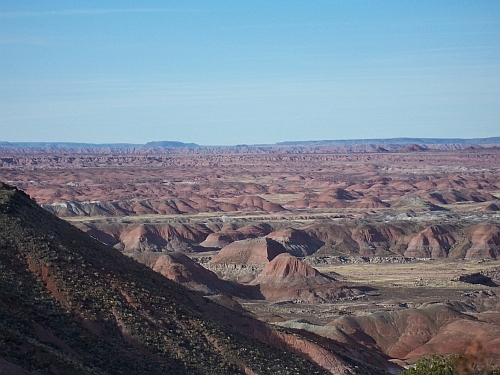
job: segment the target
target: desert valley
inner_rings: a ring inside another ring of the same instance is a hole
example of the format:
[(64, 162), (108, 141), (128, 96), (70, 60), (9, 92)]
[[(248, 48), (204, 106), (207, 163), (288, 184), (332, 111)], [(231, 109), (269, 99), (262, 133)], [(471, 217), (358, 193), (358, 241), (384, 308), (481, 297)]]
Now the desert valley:
[[(142, 146), (0, 145), (1, 214), (2, 235), (0, 239), (1, 285), (0, 373), (17, 374), (102, 374), (125, 373), (229, 374), (396, 374), (422, 357), (433, 354), (478, 353), (500, 366), (500, 142), (496, 139), (464, 143), (455, 141), (404, 141), (286, 144), (265, 146), (207, 147), (161, 143)], [(110, 362), (101, 351), (110, 352)]]

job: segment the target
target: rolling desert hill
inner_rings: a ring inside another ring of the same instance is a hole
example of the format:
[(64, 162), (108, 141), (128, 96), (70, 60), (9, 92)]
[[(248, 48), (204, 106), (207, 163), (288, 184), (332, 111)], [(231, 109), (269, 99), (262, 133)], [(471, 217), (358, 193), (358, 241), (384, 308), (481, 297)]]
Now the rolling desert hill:
[[(478, 339), (495, 363), (500, 363), (495, 347), (500, 333), (498, 329), (500, 238), (500, 149), (494, 140), (400, 140), (373, 142), (314, 142), (305, 144), (211, 147), (163, 144), (80, 148), (69, 145), (34, 147), (30, 145), (0, 145), (0, 179), (30, 195), (33, 212), (16, 219), (5, 217), (13, 228), (26, 220), (31, 232), (20, 231), (2, 244), (6, 254), (26, 254), (32, 248), (35, 255), (15, 257), (20, 272), (30, 265), (32, 270), (4, 289), (29, 285), (27, 275), (37, 281), (70, 322), (90, 321), (112, 333), (101, 336), (125, 353), (122, 362), (134, 357), (123, 344), (148, 353), (137, 362), (139, 367), (158, 361), (187, 373), (212, 370), (212, 363), (223, 363), (248, 373), (269, 373), (253, 363), (253, 355), (234, 355), (248, 338), (251, 347), (266, 345), (290, 352), (334, 374), (357, 367), (366, 374), (400, 370), (387, 362), (388, 358), (404, 365), (432, 352), (462, 353)], [(195, 348), (206, 348), (205, 338), (190, 344), (191, 330), (155, 331), (152, 324), (199, 325), (200, 318), (212, 328), (204, 337), (228, 337), (227, 346), (211, 347), (206, 356), (213, 359), (206, 366), (186, 359)], [(44, 323), (52, 319), (42, 315), (23, 321), (22, 326), (50, 329), (52, 344), (66, 345), (83, 358), (81, 345)], [(154, 302), (167, 297), (183, 311), (173, 317)], [(12, 367), (24, 363), (25, 357), (0, 356)], [(50, 265), (29, 259), (40, 259), (38, 249), (49, 252)], [(174, 354), (174, 361), (158, 354), (162, 349)], [(68, 235), (71, 225), (83, 231)], [(40, 212), (35, 201), (54, 216)], [(91, 292), (86, 286), (93, 283), (97, 286)], [(135, 341), (121, 341), (130, 335)]]
[(2, 183), (0, 191), (0, 373), (31, 374), (286, 374), (294, 373), (307, 374), (341, 373), (380, 374), (384, 372), (340, 351), (336, 353), (306, 338), (274, 328), (249, 316), (210, 301), (151, 270), (110, 247), (104, 245), (42, 209), (23, 192)]

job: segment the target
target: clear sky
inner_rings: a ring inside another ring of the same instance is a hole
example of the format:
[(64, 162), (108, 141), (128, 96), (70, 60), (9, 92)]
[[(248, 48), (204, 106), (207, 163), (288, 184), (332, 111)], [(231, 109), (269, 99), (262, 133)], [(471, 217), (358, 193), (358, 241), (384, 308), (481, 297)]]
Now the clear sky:
[(104, 143), (144, 143), (150, 141), (171, 140), (209, 145), (272, 143), (283, 141), (407, 137), (470, 138), (500, 136), (500, 0), (441, 1), (323, 0), (141, 1), (65, 1), (1, 0), (0, 5), (0, 141), (58, 141)]

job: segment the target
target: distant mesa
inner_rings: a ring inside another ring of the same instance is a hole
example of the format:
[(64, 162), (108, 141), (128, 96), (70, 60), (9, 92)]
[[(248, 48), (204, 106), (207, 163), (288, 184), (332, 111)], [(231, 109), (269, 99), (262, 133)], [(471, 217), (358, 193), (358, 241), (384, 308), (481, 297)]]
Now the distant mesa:
[(398, 150), (400, 152), (420, 152), (427, 151), (428, 149), (428, 148), (418, 144), (412, 144)]
[(194, 143), (186, 143), (178, 141), (154, 141), (150, 142), (146, 142), (145, 147), (154, 147), (173, 148), (194, 147), (200, 147), (198, 144)]
[[(186, 143), (179, 141), (152, 141), (144, 144), (124, 143), (89, 143), (67, 142), (12, 142), (0, 141), (0, 149), (36, 149), (40, 152), (52, 152), (56, 150), (70, 150), (84, 153), (89, 150), (100, 153), (112, 150), (117, 150), (122, 153), (132, 153), (147, 149), (152, 152), (192, 152), (192, 150), (185, 151), (181, 149), (194, 149), (200, 153), (222, 152), (227, 153), (236, 152), (234, 153), (246, 152), (251, 149), (254, 153), (271, 152), (275, 149), (280, 150), (286, 148), (288, 152), (301, 152), (309, 150), (335, 150), (345, 152), (419, 152), (434, 149), (450, 150), (455, 149), (469, 149), (473, 146), (478, 147), (498, 147), (500, 143), (500, 137), (466, 139), (452, 138), (403, 138), (369, 139), (326, 140), (306, 141), (286, 141), (273, 144), (253, 144), (247, 145), (241, 144), (229, 146), (205, 146), (194, 143)], [(169, 151), (169, 149), (175, 149), (175, 151)]]

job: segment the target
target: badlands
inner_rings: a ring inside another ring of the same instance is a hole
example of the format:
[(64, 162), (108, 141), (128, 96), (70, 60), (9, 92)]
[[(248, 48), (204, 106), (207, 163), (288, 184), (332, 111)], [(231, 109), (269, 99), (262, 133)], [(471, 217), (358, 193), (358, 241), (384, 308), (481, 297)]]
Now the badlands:
[[(298, 147), (215, 149), (200, 151), (195, 148), (149, 150), (0, 148), (1, 181), (24, 191), (47, 211), (67, 221), (101, 243), (111, 246), (168, 278), (236, 311), (244, 312), (261, 321), (310, 339), (326, 350), (340, 351), (347, 346), (360, 360), (385, 371), (396, 373), (403, 367), (428, 354), (464, 353), (477, 344), (492, 362), (500, 364), (500, 149), (494, 146), (432, 147), (405, 145), (398, 148), (340, 149)], [(332, 372), (315, 347), (309, 359)], [(232, 319), (227, 323), (244, 330), (245, 322)]]

